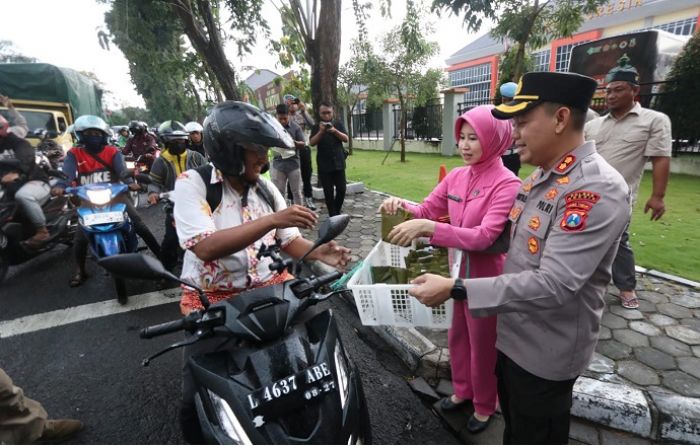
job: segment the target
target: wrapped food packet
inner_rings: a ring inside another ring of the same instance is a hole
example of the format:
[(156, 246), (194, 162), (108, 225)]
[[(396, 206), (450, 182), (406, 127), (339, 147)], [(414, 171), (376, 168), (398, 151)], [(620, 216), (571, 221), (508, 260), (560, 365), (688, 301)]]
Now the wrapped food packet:
[(381, 236), (383, 241), (388, 242), (387, 236), (395, 226), (404, 222), (411, 219), (412, 215), (407, 211), (403, 209), (398, 209), (396, 214), (392, 215), (387, 213), (383, 210), (381, 212), (382, 221), (381, 228)]

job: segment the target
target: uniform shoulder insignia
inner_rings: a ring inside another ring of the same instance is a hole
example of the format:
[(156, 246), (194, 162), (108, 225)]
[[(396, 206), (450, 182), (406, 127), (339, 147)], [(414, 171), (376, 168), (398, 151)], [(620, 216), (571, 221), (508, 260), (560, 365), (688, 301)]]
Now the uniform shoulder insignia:
[(569, 154), (564, 157), (559, 163), (555, 169), (556, 172), (560, 173), (564, 173), (567, 169), (570, 166), (575, 162), (576, 158), (574, 155)]
[(556, 188), (551, 188), (545, 195), (545, 199), (547, 200), (551, 200), (555, 198), (558, 194), (558, 192)]
[(584, 229), (588, 211), (580, 209), (567, 209), (560, 223), (560, 227), (565, 231), (569, 232), (580, 231)]
[(536, 254), (539, 250), (539, 242), (537, 238), (533, 236), (530, 236), (528, 240), (528, 250), (532, 255)]
[(579, 190), (569, 193), (565, 196), (565, 200), (568, 207), (572, 203), (583, 202), (587, 202), (592, 205), (596, 203), (600, 200), (600, 194), (594, 192), (583, 190)]
[(600, 194), (585, 190), (578, 190), (565, 195), (565, 212), (559, 226), (565, 231), (571, 232), (584, 230), (588, 213), (592, 208), (601, 198)]

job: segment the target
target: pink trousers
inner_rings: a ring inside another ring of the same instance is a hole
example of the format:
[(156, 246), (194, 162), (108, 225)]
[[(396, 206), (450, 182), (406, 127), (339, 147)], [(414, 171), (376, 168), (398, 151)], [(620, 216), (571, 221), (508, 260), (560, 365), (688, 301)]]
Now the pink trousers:
[(494, 412), (497, 402), (497, 381), (495, 373), (495, 369), (497, 354), (495, 345), (496, 341), (497, 322), (496, 315), (484, 318), (473, 318), (465, 302), (455, 301), (452, 326), (448, 331), (448, 345), (449, 349), (454, 393), (460, 399), (468, 399), (472, 401), (476, 411), (481, 415), (491, 416)]

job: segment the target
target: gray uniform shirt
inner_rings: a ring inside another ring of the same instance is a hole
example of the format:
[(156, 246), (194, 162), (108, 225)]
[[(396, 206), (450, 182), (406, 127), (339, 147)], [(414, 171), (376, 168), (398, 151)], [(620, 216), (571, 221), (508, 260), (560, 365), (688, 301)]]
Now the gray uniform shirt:
[(620, 236), (629, 218), (629, 192), (623, 177), (597, 153), (593, 142), (587, 142), (565, 156), (548, 172), (539, 168), (525, 181), (517, 196), (509, 217), (511, 223), (511, 241), (502, 276), (465, 280), (469, 307), (473, 315), (480, 317), (498, 313), (497, 348), (527, 371), (541, 378), (560, 381), (574, 378), (588, 367), (597, 341), (604, 304), (603, 297), (611, 277), (611, 266), (617, 250)]
[[(295, 149), (297, 153), (293, 156), (288, 158), (284, 158), (280, 155), (275, 155), (272, 162), (272, 166), (273, 168), (282, 172), (288, 173), (300, 168), (300, 161), (298, 149)], [(284, 126), (285, 130), (287, 131), (294, 141), (306, 141), (302, 130), (294, 121), (290, 120), (286, 126)]]

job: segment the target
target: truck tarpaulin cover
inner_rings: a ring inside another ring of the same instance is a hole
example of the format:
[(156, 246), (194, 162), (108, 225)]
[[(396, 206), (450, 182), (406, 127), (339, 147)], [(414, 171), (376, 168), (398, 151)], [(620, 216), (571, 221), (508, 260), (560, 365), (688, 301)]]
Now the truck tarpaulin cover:
[(41, 63), (11, 63), (9, 64), (0, 64), (0, 93), (14, 99), (19, 99), (67, 103), (71, 105), (75, 117), (86, 114), (102, 116), (102, 90), (95, 85), (94, 81), (74, 70)]

